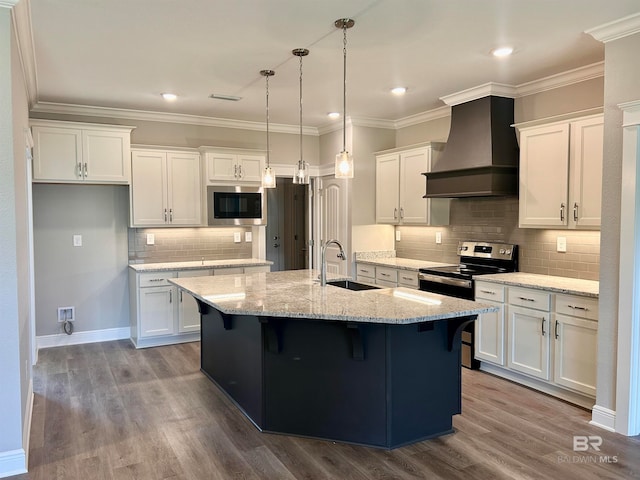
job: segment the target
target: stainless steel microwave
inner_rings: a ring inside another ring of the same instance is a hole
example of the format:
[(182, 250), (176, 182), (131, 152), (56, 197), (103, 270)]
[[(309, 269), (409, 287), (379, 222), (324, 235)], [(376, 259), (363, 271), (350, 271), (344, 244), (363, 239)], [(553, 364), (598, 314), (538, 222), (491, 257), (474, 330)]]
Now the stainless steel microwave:
[(231, 226), (266, 225), (266, 196), (263, 191), (262, 187), (238, 186), (207, 186), (207, 213), (208, 225), (213, 226)]

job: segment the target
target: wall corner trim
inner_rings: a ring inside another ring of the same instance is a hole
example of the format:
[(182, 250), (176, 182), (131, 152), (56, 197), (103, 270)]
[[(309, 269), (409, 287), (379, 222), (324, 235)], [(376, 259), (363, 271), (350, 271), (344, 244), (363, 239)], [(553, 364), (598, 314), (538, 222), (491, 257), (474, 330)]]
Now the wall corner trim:
[(615, 424), (616, 412), (614, 411), (598, 405), (594, 405), (592, 411), (592, 419), (588, 424), (593, 425), (608, 431), (615, 432)]

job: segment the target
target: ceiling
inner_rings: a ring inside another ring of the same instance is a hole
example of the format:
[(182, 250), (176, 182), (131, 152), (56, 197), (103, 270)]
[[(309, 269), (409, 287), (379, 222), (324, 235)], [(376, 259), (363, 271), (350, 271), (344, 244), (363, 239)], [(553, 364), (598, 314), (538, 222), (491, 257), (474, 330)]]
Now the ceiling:
[[(441, 97), (489, 82), (516, 85), (603, 61), (604, 45), (585, 34), (586, 30), (640, 11), (639, 0), (159, 0), (31, 0), (31, 16), (37, 75), (37, 102), (94, 106), (261, 122), (265, 119), (265, 81), (258, 71), (271, 68), (277, 73), (270, 80), (270, 121), (274, 124), (299, 125), (299, 58), (291, 54), (292, 48), (309, 48), (310, 54), (303, 59), (303, 125), (324, 128), (330, 123), (327, 112), (342, 111), (343, 63), (343, 35), (333, 21), (347, 17), (355, 19), (355, 26), (347, 31), (347, 116), (358, 118), (397, 120), (444, 106)], [(500, 59), (491, 56), (490, 50), (505, 43), (516, 49), (511, 57)], [(207, 98), (213, 93), (243, 97), (235, 102)], [(399, 85), (409, 89), (403, 97), (392, 96), (388, 90)], [(163, 92), (175, 92), (179, 98), (170, 104), (160, 97)]]

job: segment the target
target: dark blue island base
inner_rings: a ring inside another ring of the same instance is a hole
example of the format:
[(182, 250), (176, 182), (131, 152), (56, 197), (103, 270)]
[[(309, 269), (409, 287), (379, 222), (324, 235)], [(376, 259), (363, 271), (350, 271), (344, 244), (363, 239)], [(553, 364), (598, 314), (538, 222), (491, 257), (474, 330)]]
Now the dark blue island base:
[(477, 316), (409, 324), (361, 323), (312, 319), (227, 315), (199, 300), (201, 315), (201, 370), (224, 391), (253, 423), (262, 431), (324, 439), (390, 449), (452, 432), (452, 416), (461, 412), (460, 334), (464, 326)]

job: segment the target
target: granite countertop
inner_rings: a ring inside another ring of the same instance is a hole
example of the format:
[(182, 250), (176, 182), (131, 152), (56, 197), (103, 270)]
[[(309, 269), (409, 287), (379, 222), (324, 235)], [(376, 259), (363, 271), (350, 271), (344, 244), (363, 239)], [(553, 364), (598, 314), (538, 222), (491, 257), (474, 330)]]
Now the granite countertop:
[(207, 268), (251, 267), (252, 266), (265, 266), (272, 265), (273, 262), (265, 260), (252, 259), (207, 260), (180, 262), (153, 263), (141, 264), (130, 264), (129, 267), (137, 272), (151, 272), (181, 270), (193, 270)]
[[(206, 303), (226, 314), (318, 319), (342, 321), (393, 324), (407, 324), (446, 319), (497, 311), (496, 307), (476, 302), (403, 288), (387, 288), (362, 291), (353, 291), (329, 285), (320, 287), (317, 270), (298, 270), (233, 276), (181, 278), (168, 280)], [(344, 279), (344, 276), (328, 275), (329, 279)]]
[(411, 259), (396, 257), (384, 257), (382, 258), (378, 258), (356, 259), (356, 262), (360, 264), (368, 264), (377, 266), (381, 266), (418, 272), (420, 268), (427, 268), (445, 266), (450, 266), (455, 264)]
[(475, 277), (475, 281), (484, 281), (508, 285), (545, 290), (560, 293), (577, 295), (598, 298), (599, 294), (599, 282), (597, 281), (545, 275), (519, 272), (508, 273), (484, 275)]

